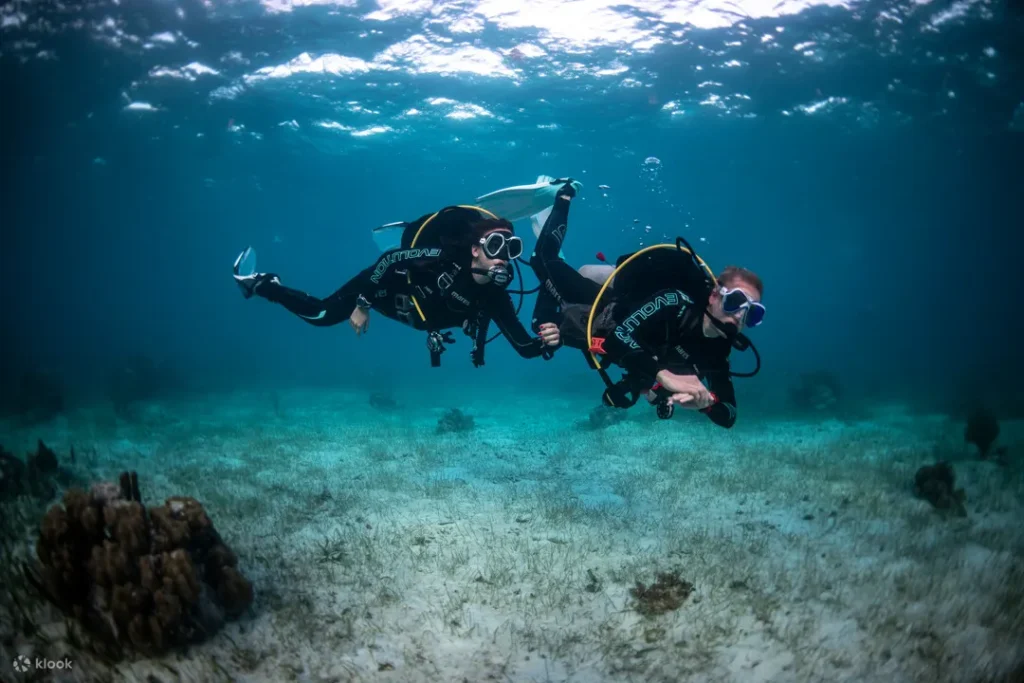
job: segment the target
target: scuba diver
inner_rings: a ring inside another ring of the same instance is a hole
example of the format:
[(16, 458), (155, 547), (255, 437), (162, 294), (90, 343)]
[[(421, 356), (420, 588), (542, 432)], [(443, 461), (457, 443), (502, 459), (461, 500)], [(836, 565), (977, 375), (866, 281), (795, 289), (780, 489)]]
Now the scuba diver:
[(256, 295), (280, 305), (314, 326), (332, 326), (347, 320), (358, 336), (367, 331), (371, 309), (389, 318), (426, 332), (432, 367), (437, 367), (446, 344), (455, 342), (449, 329), (460, 328), (474, 340), (470, 356), (475, 367), (483, 366), (488, 327), (492, 320), (522, 358), (551, 357), (559, 341), (559, 330), (553, 323), (536, 326), (539, 337), (531, 337), (519, 319), (507, 288), (514, 278), (510, 265), (521, 256), (523, 245), (510, 222), (486, 210), (471, 206), (449, 206), (410, 223), (395, 222), (377, 230), (400, 228), (402, 233), (400, 246), (385, 251), (374, 263), (359, 273), (331, 295), (322, 299), (283, 285), (277, 274), (241, 271), (254, 257), (250, 246), (234, 261), (233, 276), (246, 299)]
[[(585, 266), (578, 271), (564, 261), (561, 250), (566, 234), (570, 202), (576, 195), (576, 187), (567, 182), (559, 191), (539, 235), (530, 264), (541, 283), (532, 321), (535, 330), (552, 322), (559, 324), (562, 344), (583, 351), (591, 367), (599, 371), (607, 387), (603, 397), (605, 404), (621, 408), (632, 407), (642, 396), (657, 407), (659, 417), (670, 418), (676, 406), (703, 412), (717, 425), (728, 428), (735, 423), (737, 412), (732, 376), (751, 376), (759, 370), (760, 360), (755, 348), (738, 329), (755, 327), (762, 323), (766, 307), (761, 303), (763, 283), (754, 272), (730, 265), (716, 277), (681, 237), (672, 245), (657, 245), (620, 257), (615, 266)], [(748, 374), (730, 371), (729, 356), (732, 349), (755, 351), (759, 368)], [(614, 384), (605, 372), (612, 363), (626, 371), (622, 379)]]

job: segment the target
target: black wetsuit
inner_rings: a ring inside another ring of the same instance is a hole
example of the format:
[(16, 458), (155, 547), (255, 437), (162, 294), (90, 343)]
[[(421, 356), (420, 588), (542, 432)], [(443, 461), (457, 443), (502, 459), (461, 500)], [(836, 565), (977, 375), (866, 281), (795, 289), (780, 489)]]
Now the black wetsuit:
[[(603, 337), (603, 357), (626, 371), (625, 381), (634, 394), (641, 395), (655, 384), (657, 372), (664, 369), (679, 375), (696, 374), (719, 401), (702, 411), (716, 424), (728, 428), (734, 424), (737, 414), (734, 388), (729, 373), (729, 354), (732, 346), (726, 338), (707, 338), (703, 332), (703, 308), (698, 308), (688, 294), (680, 290), (663, 290), (641, 299), (631, 298), (630, 293), (609, 289), (594, 319), (594, 337)], [(552, 210), (542, 230), (530, 263), (541, 284), (532, 322), (535, 331), (541, 323), (554, 322), (559, 326), (562, 344), (587, 351), (587, 316), (602, 286), (585, 277), (558, 256), (566, 234), (570, 201), (562, 196), (576, 194), (569, 184), (558, 193)]]
[(261, 282), (255, 293), (286, 308), (310, 324), (321, 326), (331, 326), (349, 319), (360, 300), (383, 315), (419, 330), (434, 332), (460, 327), (474, 339), (472, 358), (475, 366), (483, 365), (483, 351), (491, 319), (520, 356), (525, 358), (550, 357), (551, 353), (540, 338), (532, 337), (518, 318), (510, 295), (496, 284), (477, 284), (468, 268), (461, 268), (448, 259), (439, 247), (388, 250), (371, 266), (363, 270), (330, 296), (322, 299), (282, 285), (276, 281)]

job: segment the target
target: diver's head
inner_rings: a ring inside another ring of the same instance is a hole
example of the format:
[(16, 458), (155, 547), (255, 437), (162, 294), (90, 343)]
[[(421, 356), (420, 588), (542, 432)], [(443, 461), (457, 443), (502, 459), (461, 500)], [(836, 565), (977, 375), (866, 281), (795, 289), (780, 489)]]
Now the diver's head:
[[(735, 266), (728, 266), (717, 276), (718, 287), (712, 291), (709, 300), (709, 313), (720, 323), (738, 329), (744, 327), (755, 327), (763, 321), (765, 308), (761, 301), (763, 294), (763, 283), (760, 277), (750, 270)], [(704, 324), (704, 334), (710, 337), (723, 336), (722, 330), (705, 317)]]
[(502, 287), (508, 286), (512, 279), (512, 272), (509, 266), (512, 261), (520, 257), (523, 251), (522, 239), (514, 235), (513, 225), (508, 221), (503, 219), (484, 219), (471, 225), (471, 255), (472, 259), (470, 267), (475, 281), (480, 284), (494, 283)]

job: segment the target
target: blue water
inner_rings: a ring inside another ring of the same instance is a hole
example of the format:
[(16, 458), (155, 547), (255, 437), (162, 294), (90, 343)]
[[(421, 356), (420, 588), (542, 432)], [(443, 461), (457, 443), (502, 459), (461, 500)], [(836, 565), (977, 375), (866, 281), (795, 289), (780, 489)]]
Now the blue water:
[(453, 351), (443, 371), (429, 371), (420, 336), (379, 320), (370, 349), (343, 327), (316, 330), (261, 301), (242, 302), (227, 273), (235, 254), (251, 243), (263, 269), (278, 273), (288, 285), (326, 296), (376, 256), (369, 229), (546, 174), (580, 177), (586, 188), (572, 212), (566, 258), (577, 265), (633, 249), (645, 239), (686, 235), (715, 269), (736, 262), (758, 271), (766, 282), (767, 323), (754, 334), (766, 361), (763, 375), (740, 389), (749, 397), (803, 369), (829, 368), (870, 392), (933, 395), (961, 378), (1019, 374), (1014, 307), (999, 292), (1014, 287), (1024, 136), (1012, 120), (1022, 94), (1020, 13), (1001, 3), (861, 3), (814, 6), (652, 5), (648, 10), (611, 3), (528, 4), (508, 11), (491, 4), (255, 3), (51, 4), (6, 5), (3, 16), (3, 242), (0, 251), (5, 357), (82, 378), (135, 352), (172, 364), (186, 378), (216, 383), (330, 381), (374, 370), (407, 373), (427, 387), (441, 375), (476, 382), (539, 382), (548, 372), (575, 372), (583, 362), (567, 354), (550, 364), (521, 362), (498, 341), (490, 346), (488, 368), (477, 373)]

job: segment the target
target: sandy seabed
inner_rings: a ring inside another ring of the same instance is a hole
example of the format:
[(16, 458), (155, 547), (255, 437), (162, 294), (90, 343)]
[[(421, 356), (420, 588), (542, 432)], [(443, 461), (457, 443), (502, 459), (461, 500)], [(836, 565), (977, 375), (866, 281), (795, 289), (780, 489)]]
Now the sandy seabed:
[[(113, 481), (121, 470), (137, 470), (145, 503), (156, 506), (172, 494), (200, 500), (256, 588), (252, 609), (206, 642), (161, 658), (103, 664), (68, 643), (59, 611), (36, 607), (45, 640), (25, 638), (4, 620), (0, 677), (5, 681), (380, 681), (419, 682), (545, 681), (942, 682), (1021, 681), (1024, 646), (1024, 469), (1012, 447), (1008, 464), (979, 460), (963, 442), (963, 426), (940, 416), (913, 415), (891, 404), (862, 421), (780, 421), (744, 416), (733, 430), (721, 430), (694, 413), (661, 422), (639, 406), (622, 422), (600, 430), (588, 429), (586, 401), (505, 394), (499, 406), (461, 405), (476, 421), (471, 433), (437, 435), (437, 421), (458, 396), (407, 401), (391, 412), (372, 409), (364, 392), (308, 391), (243, 393), (145, 405), (131, 422), (113, 417), (108, 407), (83, 408), (44, 426), (0, 428), (0, 444), (21, 455), (41, 438), (62, 455), (77, 446), (77, 472)], [(966, 497), (967, 516), (944, 513), (913, 495), (914, 473), (937, 460), (951, 460)], [(679, 607), (659, 614), (645, 613), (639, 592), (667, 574), (693, 586)], [(72, 659), (71, 671), (18, 673), (10, 666), (15, 654)], [(1021, 423), (1003, 424), (1002, 441), (1020, 442)]]

